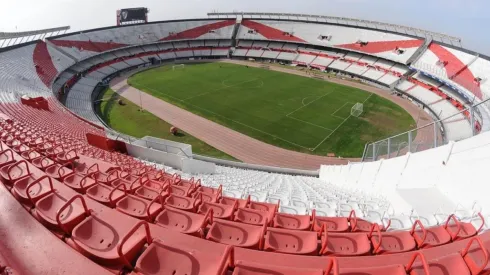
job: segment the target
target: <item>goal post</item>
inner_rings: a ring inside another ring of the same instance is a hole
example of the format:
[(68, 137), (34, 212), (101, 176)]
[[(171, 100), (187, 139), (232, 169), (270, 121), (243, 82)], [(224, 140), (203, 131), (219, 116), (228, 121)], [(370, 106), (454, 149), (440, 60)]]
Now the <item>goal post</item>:
[(351, 112), (351, 116), (358, 117), (363, 113), (363, 104), (361, 103), (357, 103), (352, 107)]
[(172, 70), (180, 70), (185, 68), (185, 64), (176, 64), (178, 65), (173, 65), (172, 68)]

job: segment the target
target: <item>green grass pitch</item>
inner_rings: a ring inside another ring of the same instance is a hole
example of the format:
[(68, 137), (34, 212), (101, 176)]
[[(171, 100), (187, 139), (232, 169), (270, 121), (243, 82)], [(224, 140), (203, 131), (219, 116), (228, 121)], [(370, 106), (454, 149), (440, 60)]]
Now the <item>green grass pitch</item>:
[[(365, 144), (412, 128), (416, 124), (411, 116), (403, 109), (390, 101), (365, 91), (320, 80), (280, 72), (225, 63), (200, 63), (173, 70), (171, 66), (165, 66), (136, 74), (128, 80), (129, 84), (159, 98), (223, 125), (262, 141), (281, 147), (311, 154), (324, 155), (331, 153), (344, 157), (360, 157)], [(364, 103), (364, 113), (358, 118), (349, 115), (352, 107), (357, 102)]]

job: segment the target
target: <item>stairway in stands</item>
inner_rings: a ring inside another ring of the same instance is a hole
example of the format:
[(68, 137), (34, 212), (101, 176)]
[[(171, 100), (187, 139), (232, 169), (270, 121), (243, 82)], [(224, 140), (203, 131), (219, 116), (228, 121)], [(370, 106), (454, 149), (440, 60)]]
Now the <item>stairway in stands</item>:
[(432, 42), (433, 41), (432, 38), (426, 38), (424, 44), (416, 50), (414, 54), (407, 60), (406, 64), (411, 64), (416, 63), (419, 58), (423, 55), (428, 48)]
[(237, 21), (234, 27), (232, 35), (232, 47), (236, 47), (237, 43), (236, 38), (241, 24), (241, 20), (237, 18)]
[(75, 62), (79, 62), (79, 60), (60, 47), (57, 46), (47, 39), (45, 39), (44, 42), (60, 53), (66, 56), (71, 59)]

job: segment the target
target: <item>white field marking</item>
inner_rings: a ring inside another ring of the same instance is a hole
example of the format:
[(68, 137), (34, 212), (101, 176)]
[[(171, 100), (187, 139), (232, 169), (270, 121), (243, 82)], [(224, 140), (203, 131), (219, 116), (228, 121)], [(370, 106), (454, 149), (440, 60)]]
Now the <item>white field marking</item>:
[(304, 103), (305, 99), (307, 99), (313, 97), (321, 97), (316, 95), (310, 95), (312, 96), (308, 96), (302, 99), (302, 105), (305, 106), (307, 105)]
[[(282, 138), (263, 131), (256, 128), (240, 122), (234, 120), (206, 109), (195, 105), (188, 102), (185, 103), (205, 111), (221, 117), (238, 124), (240, 124), (244, 126), (262, 133), (281, 140), (283, 141), (302, 148), (304, 149), (311, 150), (311, 148), (306, 147), (287, 140)], [(147, 86), (142, 85), (141, 86), (153, 91), (155, 90), (145, 87)], [(185, 101), (180, 99), (178, 99), (173, 97), (171, 97), (180, 101)], [(170, 97), (172, 96), (166, 95)]]
[(332, 116), (339, 119), (343, 119), (341, 120), (345, 119), (345, 117), (341, 117), (336, 115), (330, 115)]
[[(260, 80), (261, 83), (255, 87), (249, 87), (249, 89), (253, 89), (260, 88), (264, 86), (264, 83), (262, 79), (257, 79), (255, 80)], [(236, 85), (228, 85), (224, 84), (229, 80), (223, 80), (221, 84), (225, 87), (227, 88), (235, 86)]]
[(303, 108), (320, 99), (334, 92), (335, 91), (330, 91), (314, 100), (305, 105), (302, 106), (291, 112), (286, 115), (287, 116), (288, 116)]
[(312, 151), (314, 151), (322, 144), (336, 131), (350, 118), (350, 114), (349, 117), (345, 118), (344, 121), (339, 124), (330, 134), (326, 137), (315, 147), (314, 147)]
[(306, 121), (299, 119), (296, 118), (291, 116), (287, 116), (288, 118), (296, 120), (310, 125), (320, 128), (330, 131), (334, 131), (330, 129), (316, 124), (308, 122), (309, 121)]
[(341, 117), (336, 115), (335, 114), (348, 104), (356, 105), (354, 104), (356, 103), (349, 102), (345, 102), (347, 103), (343, 103), (345, 104), (343, 105), (333, 113), (332, 112), (331, 116), (344, 120), (342, 119), (345, 119), (345, 117)]
[[(331, 114), (331, 115), (335, 117), (339, 117), (340, 116), (335, 116), (335, 114), (345, 106), (348, 104), (349, 104), (349, 102), (345, 102), (344, 105), (343, 105), (334, 112)], [(344, 119), (346, 118), (341, 118)]]
[(244, 126), (254, 130), (270, 136), (291, 144), (302, 148), (304, 149), (311, 150), (311, 148), (306, 147), (279, 137), (263, 131), (256, 128), (235, 120), (229, 118), (224, 116), (208, 110), (204, 108), (197, 106), (188, 102), (185, 103), (189, 105), (190, 105), (202, 110), (213, 114), (226, 119), (233, 122)]
[(184, 101), (184, 100), (177, 98), (173, 96), (167, 94), (160, 91), (157, 91), (153, 89), (141, 84), (137, 82), (134, 82), (135, 84), (145, 88), (156, 93), (160, 93), (165, 95), (176, 100), (180, 101)]
[[(352, 116), (350, 114), (347, 118), (346, 117), (342, 123), (341, 123), (326, 137), (315, 147), (314, 147), (312, 151), (314, 151), (322, 144), (335, 132)], [(372, 92), (363, 102), (363, 105), (373, 94)]]
[[(216, 92), (222, 90), (232, 87), (238, 86), (243, 84), (246, 83), (251, 82), (259, 79), (257, 78), (255, 79), (249, 80), (241, 82), (238, 83), (233, 85), (221, 87), (217, 89), (206, 92), (193, 96), (187, 98), (182, 101), (184, 101), (198, 97), (208, 94)], [(223, 85), (223, 82), (222, 83)]]
[(370, 95), (363, 101), (363, 105), (371, 96), (375, 93), (370, 93)]

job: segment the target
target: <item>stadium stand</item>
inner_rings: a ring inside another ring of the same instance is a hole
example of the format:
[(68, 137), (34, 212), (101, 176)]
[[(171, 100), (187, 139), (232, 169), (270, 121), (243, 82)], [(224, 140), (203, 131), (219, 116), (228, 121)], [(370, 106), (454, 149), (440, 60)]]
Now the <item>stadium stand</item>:
[(315, 45), (341, 48), (359, 52), (364, 52), (403, 63), (415, 52), (417, 48), (423, 44), (423, 40), (419, 40), (406, 36), (395, 34), (391, 34), (370, 30), (366, 30), (339, 26), (300, 22), (262, 20), (248, 20), (243, 20), (237, 37), (238, 39), (261, 40), (276, 40), (294, 42)]
[[(122, 70), (148, 63), (148, 56), (166, 60), (228, 55), (236, 19), (173, 21), (95, 30), (61, 36), (46, 41), (35, 41), (3, 49), (0, 53), (0, 199), (1, 212), (0, 272), (27, 274), (65, 273), (74, 274), (303, 274), (431, 274), (460, 275), (490, 274), (488, 252), (490, 245), (488, 202), (485, 183), (490, 137), (487, 131), (465, 140), (473, 134), (466, 113), (460, 113), (444, 126), (452, 141), (437, 148), (396, 158), (334, 166), (321, 166), (319, 177), (297, 176), (223, 166), (218, 165), (215, 174), (191, 174), (160, 164), (146, 162), (120, 152), (114, 147), (108, 150), (92, 145), (87, 136), (98, 136), (110, 144), (92, 109), (92, 93), (96, 85)], [(431, 81), (411, 71), (405, 63), (425, 41), (407, 36), (361, 28), (304, 22), (247, 19), (242, 21), (238, 34), (239, 43), (232, 56), (274, 59), (334, 69), (392, 85), (423, 102), (442, 117), (459, 113), (460, 102), (447, 100), (441, 83), (455, 84), (481, 99), (489, 93), (487, 59), (433, 43), (412, 67), (430, 73), (422, 63), (443, 63), (442, 74), (437, 75), (443, 82)], [(352, 51), (348, 53), (304, 48), (309, 45)], [(56, 98), (67, 84), (64, 107)]]

